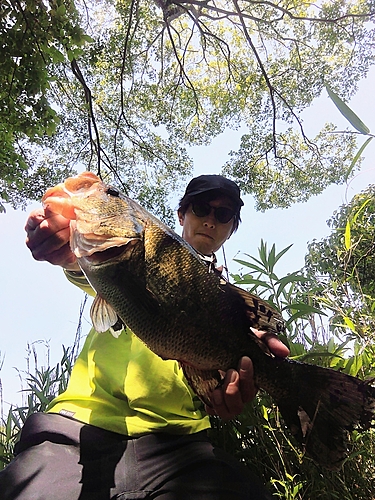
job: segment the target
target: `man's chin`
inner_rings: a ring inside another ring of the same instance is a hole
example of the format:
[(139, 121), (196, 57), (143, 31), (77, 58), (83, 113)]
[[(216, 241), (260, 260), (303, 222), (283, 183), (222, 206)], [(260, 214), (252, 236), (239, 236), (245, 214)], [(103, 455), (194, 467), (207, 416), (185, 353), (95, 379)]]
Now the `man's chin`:
[(199, 235), (196, 240), (196, 244), (192, 246), (199, 252), (205, 255), (211, 256), (210, 255), (217, 250), (216, 246), (213, 239), (205, 235)]

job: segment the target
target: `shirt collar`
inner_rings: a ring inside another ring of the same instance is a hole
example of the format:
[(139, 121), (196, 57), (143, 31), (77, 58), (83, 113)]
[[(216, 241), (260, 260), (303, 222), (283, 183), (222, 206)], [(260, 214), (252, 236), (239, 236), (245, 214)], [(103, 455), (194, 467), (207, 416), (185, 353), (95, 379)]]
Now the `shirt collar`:
[(214, 273), (215, 272), (220, 274), (221, 276), (221, 272), (216, 269), (217, 259), (215, 254), (213, 253), (210, 255), (205, 255), (197, 251), (198, 254), (201, 259), (208, 267), (209, 274), (210, 273)]

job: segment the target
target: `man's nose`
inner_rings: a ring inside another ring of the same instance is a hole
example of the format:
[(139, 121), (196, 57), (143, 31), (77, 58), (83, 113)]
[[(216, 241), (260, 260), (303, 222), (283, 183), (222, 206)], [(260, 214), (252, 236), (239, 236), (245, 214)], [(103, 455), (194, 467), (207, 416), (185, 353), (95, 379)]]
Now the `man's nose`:
[(216, 219), (214, 213), (214, 209), (212, 206), (209, 214), (205, 217), (204, 226), (208, 227), (213, 228), (216, 226)]

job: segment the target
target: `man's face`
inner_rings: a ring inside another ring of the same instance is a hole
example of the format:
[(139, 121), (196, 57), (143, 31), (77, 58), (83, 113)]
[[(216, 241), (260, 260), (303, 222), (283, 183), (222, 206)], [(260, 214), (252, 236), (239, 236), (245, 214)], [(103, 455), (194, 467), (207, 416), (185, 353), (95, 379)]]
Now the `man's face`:
[[(191, 204), (183, 216), (179, 211), (179, 223), (183, 227), (182, 236), (189, 244), (199, 252), (205, 255), (210, 255), (218, 250), (222, 245), (231, 235), (234, 223), (233, 217), (228, 223), (220, 223), (216, 218), (213, 209), (207, 216), (199, 217), (194, 214)], [(224, 195), (220, 195), (211, 200), (206, 202), (213, 208), (224, 207), (235, 211), (235, 207), (231, 199)]]

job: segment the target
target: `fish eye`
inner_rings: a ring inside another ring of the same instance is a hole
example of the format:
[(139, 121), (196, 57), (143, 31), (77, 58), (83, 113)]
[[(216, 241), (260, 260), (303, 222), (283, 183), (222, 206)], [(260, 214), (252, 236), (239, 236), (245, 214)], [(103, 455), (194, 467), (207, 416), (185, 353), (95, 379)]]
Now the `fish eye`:
[(106, 192), (108, 194), (115, 197), (119, 197), (120, 192), (113, 188), (108, 188)]

